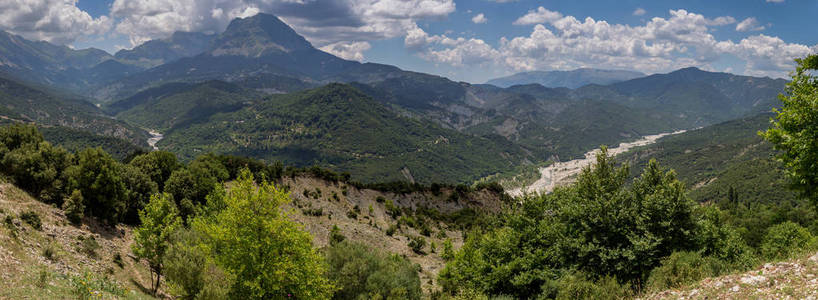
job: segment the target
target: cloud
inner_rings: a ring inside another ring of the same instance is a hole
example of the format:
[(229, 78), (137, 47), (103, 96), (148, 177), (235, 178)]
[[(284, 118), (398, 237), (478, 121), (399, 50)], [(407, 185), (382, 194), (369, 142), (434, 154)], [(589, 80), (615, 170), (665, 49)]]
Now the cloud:
[(445, 35), (430, 35), (418, 27), (411, 30), (404, 41), (406, 46), (423, 58), (431, 61), (459, 66), (471, 63), (492, 64), (492, 67), (516, 71), (535, 70), (570, 69), (582, 67), (616, 68), (633, 69), (649, 73), (664, 72), (691, 66), (714, 70), (713, 63), (725, 56), (732, 56), (745, 61), (745, 74), (783, 77), (793, 66), (793, 58), (802, 57), (815, 50), (803, 45), (787, 43), (779, 38), (762, 35), (748, 37), (736, 43), (729, 40), (718, 41), (711, 33), (715, 27), (736, 23), (735, 18), (728, 16), (710, 18), (684, 10), (671, 10), (668, 17), (654, 17), (641, 26), (614, 24), (588, 17), (582, 20), (543, 8), (530, 11), (514, 24), (536, 24), (529, 35), (500, 39), (494, 46), (476, 38), (456, 38)]
[(642, 8), (638, 8), (633, 11), (632, 15), (637, 16), (641, 16), (645, 14), (646, 12), (647, 11)]
[(221, 32), (233, 18), (244, 16), (249, 16), (259, 12), (275, 14), (318, 47), (323, 47), (341, 42), (357, 41), (362, 42), (403, 36), (418, 20), (441, 19), (455, 11), (455, 4), (453, 0), (241, 0), (115, 0), (111, 9), (111, 14), (120, 21), (116, 27), (116, 32), (128, 36), (134, 46), (151, 39), (166, 37), (176, 31)]
[(322, 50), (329, 53), (344, 59), (350, 60), (363, 61), (364, 57), (363, 53), (371, 48), (371, 45), (367, 42), (338, 42), (336, 43), (330, 44), (320, 48)]
[(543, 23), (550, 22), (559, 19), (563, 17), (561, 13), (548, 10), (541, 6), (536, 10), (529, 10), (528, 13), (514, 21), (513, 24), (516, 25), (527, 25)]
[(58, 44), (67, 44), (88, 36), (103, 34), (109, 31), (112, 25), (111, 20), (105, 16), (94, 18), (76, 6), (78, 0), (18, 0), (14, 1), (0, 1), (0, 29), (34, 40), (44, 40)]
[(473, 23), (478, 24), (482, 24), (487, 22), (489, 20), (483, 15), (485, 14), (481, 13), (477, 15), (476, 15), (471, 19)]
[(742, 21), (736, 25), (736, 31), (744, 32), (749, 31), (760, 31), (765, 29), (765, 27), (760, 25), (758, 21), (753, 17), (749, 17)]
[(766, 0), (767, 3), (781, 3), (785, 2), (785, 0)]

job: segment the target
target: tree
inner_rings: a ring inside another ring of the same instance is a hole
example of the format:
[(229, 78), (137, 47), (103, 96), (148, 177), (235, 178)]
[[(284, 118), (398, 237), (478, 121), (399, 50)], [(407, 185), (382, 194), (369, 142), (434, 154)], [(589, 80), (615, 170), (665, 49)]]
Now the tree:
[(779, 159), (783, 161), (788, 170), (788, 174), (792, 181), (794, 187), (806, 198), (811, 200), (814, 204), (818, 204), (818, 160), (818, 131), (818, 100), (818, 78), (811, 73), (818, 69), (818, 55), (811, 55), (802, 59), (796, 59), (797, 67), (795, 71), (791, 73), (792, 81), (787, 84), (786, 93), (778, 96), (782, 103), (782, 108), (773, 110), (776, 114), (775, 118), (771, 120), (772, 128), (759, 134), (773, 144), (776, 149), (781, 151)]
[(151, 180), (148, 176), (137, 168), (130, 165), (122, 165), (121, 177), (125, 183), (128, 193), (126, 197), (125, 210), (122, 219), (125, 223), (132, 224), (138, 224), (139, 218), (138, 213), (148, 202), (151, 196), (158, 192), (157, 184)]
[(173, 234), (171, 243), (165, 255), (163, 268), (170, 290), (173, 295), (182, 299), (225, 299), (233, 283), (233, 278), (214, 263), (212, 258), (205, 251), (202, 246), (202, 234), (192, 230), (182, 228)]
[(195, 212), (197, 208), (201, 208), (207, 201), (207, 196), (213, 192), (220, 184), (221, 181), (226, 180), (229, 174), (220, 163), (206, 155), (205, 158), (198, 158), (187, 167), (178, 169), (172, 173), (166, 183), (164, 192), (171, 194), (179, 207), (181, 216), (186, 220)]
[(569, 269), (593, 275), (609, 275), (626, 282), (641, 283), (653, 268), (660, 265), (662, 257), (695, 247), (694, 232), (697, 226), (692, 216), (693, 203), (686, 197), (683, 184), (677, 180), (673, 171), (664, 171), (655, 161), (651, 161), (640, 176), (628, 185), (628, 166), (617, 167), (607, 153), (607, 148), (603, 147), (596, 159), (596, 165), (583, 169), (575, 185), (557, 189), (551, 194), (531, 197), (523, 200), (521, 208), (503, 217), (503, 225), (484, 234), (473, 234), (438, 276), (444, 291), (455, 292), (464, 289), (490, 294), (506, 294), (521, 298), (531, 298), (538, 295), (553, 296), (554, 291), (546, 288)]
[(79, 224), (84, 216), (84, 212), (85, 208), (84, 201), (82, 194), (79, 190), (74, 190), (68, 199), (64, 201), (63, 205), (63, 209), (65, 214), (69, 221), (75, 224)]
[(193, 220), (192, 227), (196, 230), (205, 234), (205, 246), (220, 267), (237, 277), (229, 296), (239, 299), (262, 299), (283, 298), (289, 295), (304, 299), (327, 298), (332, 294), (333, 287), (325, 276), (326, 272), (322, 256), (312, 247), (312, 237), (297, 224), (290, 220), (287, 212), (282, 210), (280, 206), (289, 201), (289, 194), (268, 182), (255, 185), (253, 177), (248, 170), (244, 170), (226, 195), (224, 201), (226, 207), (211, 217), (200, 217)]
[(177, 160), (176, 155), (170, 152), (162, 151), (151, 151), (153, 152), (137, 156), (129, 162), (129, 165), (136, 167), (138, 169), (144, 174), (150, 177), (152, 181), (156, 183), (159, 191), (164, 191), (164, 187), (165, 183), (170, 177), (173, 172), (181, 167), (181, 165)]
[(82, 194), (86, 204), (86, 215), (90, 215), (113, 224), (119, 221), (126, 209), (128, 190), (126, 182), (121, 176), (122, 165), (114, 160), (110, 155), (99, 148), (88, 148), (77, 154), (77, 164), (70, 167), (66, 170), (68, 181), (68, 190), (79, 190)]
[(344, 241), (325, 249), (325, 254), (329, 268), (328, 277), (337, 285), (338, 290), (332, 298), (336, 299), (420, 299), (422, 293), (417, 268), (408, 260), (400, 256), (383, 254), (359, 243)]
[(134, 239), (133, 252), (138, 258), (147, 260), (151, 270), (151, 290), (155, 296), (160, 284), (164, 264), (163, 263), (166, 251), (168, 249), (171, 236), (177, 229), (181, 227), (181, 220), (178, 216), (177, 210), (174, 203), (167, 194), (157, 195), (152, 196), (150, 201), (139, 214), (139, 217), (142, 225), (134, 231)]

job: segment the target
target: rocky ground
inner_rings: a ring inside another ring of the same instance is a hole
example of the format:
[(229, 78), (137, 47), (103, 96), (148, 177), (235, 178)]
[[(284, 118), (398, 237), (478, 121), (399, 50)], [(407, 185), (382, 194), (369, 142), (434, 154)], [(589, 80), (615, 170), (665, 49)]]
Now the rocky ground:
[(818, 299), (818, 254), (786, 261), (765, 264), (757, 269), (743, 273), (720, 277), (704, 279), (700, 282), (679, 289), (669, 290), (642, 297), (642, 299), (814, 299)]

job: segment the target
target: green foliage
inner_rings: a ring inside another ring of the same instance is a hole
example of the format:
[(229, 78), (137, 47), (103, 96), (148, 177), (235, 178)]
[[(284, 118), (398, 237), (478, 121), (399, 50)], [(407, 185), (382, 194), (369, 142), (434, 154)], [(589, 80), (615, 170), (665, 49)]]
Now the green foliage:
[(651, 272), (647, 282), (647, 288), (656, 291), (680, 287), (687, 284), (695, 282), (707, 277), (719, 276), (725, 268), (719, 260), (711, 257), (703, 257), (697, 252), (683, 252), (675, 252), (662, 261), (662, 265), (656, 268)]
[(779, 157), (784, 163), (792, 180), (793, 185), (800, 191), (802, 196), (818, 204), (818, 164), (814, 164), (818, 159), (818, 146), (815, 142), (818, 137), (818, 121), (814, 117), (818, 112), (818, 80), (813, 72), (818, 69), (818, 55), (813, 54), (801, 59), (796, 59), (797, 67), (795, 71), (791, 73), (792, 79), (787, 85), (786, 94), (778, 96), (783, 104), (781, 110), (777, 109), (775, 119), (771, 121), (773, 127), (760, 134), (773, 144), (777, 150), (781, 150)]
[(338, 225), (333, 225), (333, 226), (330, 231), (330, 234), (329, 239), (330, 245), (334, 245), (342, 242), (347, 238), (342, 234), (340, 233), (340, 229), (336, 226)]
[(729, 215), (715, 207), (711, 206), (706, 206), (699, 209), (699, 214), (696, 237), (699, 249), (702, 255), (715, 258), (737, 269), (747, 268), (752, 266), (755, 262), (753, 251), (746, 243), (737, 230), (727, 222)]
[(154, 151), (134, 157), (128, 164), (135, 167), (157, 184), (157, 189), (164, 192), (164, 186), (166, 182), (170, 177), (173, 172), (181, 167), (180, 163), (178, 162), (175, 154), (163, 151)]
[(131, 165), (120, 165), (120, 175), (125, 184), (127, 191), (126, 201), (124, 211), (121, 220), (128, 224), (138, 224), (139, 220), (138, 212), (149, 202), (151, 196), (158, 192), (157, 184), (146, 174), (139, 169)]
[(397, 230), (398, 228), (398, 226), (394, 224), (390, 224), (388, 228), (387, 228), (385, 232), (387, 236), (393, 236)]
[(813, 236), (808, 230), (793, 222), (786, 222), (781, 224), (771, 227), (767, 232), (761, 245), (761, 253), (766, 257), (772, 259), (783, 259), (788, 258), (793, 254), (814, 247), (816, 242)]
[(421, 182), (468, 182), (510, 167), (523, 161), (528, 155), (518, 146), (499, 136), (475, 136), (443, 128), (433, 123), (404, 117), (349, 85), (330, 84), (317, 89), (285, 95), (277, 95), (236, 111), (214, 115), (202, 122), (180, 125), (168, 132), (162, 142), (172, 151), (187, 159), (196, 156), (195, 149), (207, 152), (236, 154), (271, 161), (277, 161), (301, 167), (319, 164), (354, 174), (354, 179), (366, 182), (403, 179), (400, 170), (409, 169), (415, 179)]
[(164, 272), (172, 294), (183, 299), (225, 299), (234, 282), (233, 277), (215, 264), (212, 259), (201, 246), (202, 242), (200, 233), (185, 229), (181, 229), (173, 234), (170, 245), (164, 257)]
[(84, 215), (85, 207), (85, 203), (81, 191), (75, 189), (71, 194), (69, 198), (65, 200), (62, 207), (64, 211), (66, 216), (70, 222), (74, 224), (78, 224), (81, 222)]
[(455, 256), (451, 239), (446, 239), (443, 244), (443, 250), (441, 256), (445, 261), (451, 261)]
[(164, 257), (168, 247), (171, 236), (181, 225), (181, 220), (178, 215), (176, 207), (168, 194), (157, 195), (151, 196), (151, 200), (139, 214), (141, 226), (134, 230), (134, 240), (133, 251), (137, 258), (146, 260), (151, 268), (152, 291), (155, 295), (160, 285), (164, 264)]
[(119, 221), (126, 211), (127, 207), (128, 188), (127, 183), (122, 177), (122, 165), (114, 161), (112, 157), (100, 148), (88, 148), (77, 154), (77, 164), (70, 167), (66, 170), (68, 177), (68, 190), (79, 190), (82, 194), (86, 204), (86, 215), (90, 215), (113, 224)]
[(620, 285), (615, 278), (606, 276), (601, 278), (595, 282), (592, 277), (586, 274), (578, 272), (569, 272), (561, 276), (558, 280), (550, 282), (543, 287), (544, 292), (541, 297), (561, 299), (567, 300), (572, 299), (624, 299), (631, 295), (631, 290), (626, 286)]
[(166, 183), (164, 192), (169, 193), (173, 198), (179, 207), (181, 216), (186, 220), (195, 213), (196, 209), (200, 208), (205, 205), (208, 195), (221, 185), (220, 182), (228, 178), (229, 174), (226, 168), (213, 156), (202, 156), (194, 161), (185, 168), (181, 168), (173, 171)]
[(19, 187), (29, 192), (43, 201), (49, 203), (61, 204), (64, 181), (64, 174), (71, 161), (71, 155), (59, 147), (54, 147), (49, 143), (44, 141), (42, 136), (34, 125), (17, 125), (0, 128), (0, 166), (5, 174), (9, 175)]
[(33, 228), (37, 230), (42, 230), (42, 222), (40, 217), (39, 214), (33, 211), (25, 211), (20, 214), (20, 219), (24, 222), (28, 224)]
[(387, 199), (385, 203), (385, 205), (386, 213), (393, 218), (398, 218), (401, 214), (401, 212), (400, 207), (396, 206), (392, 201), (392, 200)]
[(519, 209), (501, 218), (505, 221), (500, 227), (483, 234), (471, 235), (452, 261), (441, 271), (439, 280), (445, 291), (454, 292), (462, 288), (472, 289), (492, 295), (504, 294), (525, 298), (544, 293), (543, 286), (557, 278), (562, 270), (571, 269), (594, 275), (608, 274), (626, 282), (642, 282), (653, 268), (659, 265), (662, 257), (694, 246), (695, 223), (692, 214), (692, 202), (686, 198), (684, 188), (672, 171), (666, 172), (653, 161), (631, 185), (625, 184), (629, 172), (626, 167), (616, 168), (604, 147), (594, 166), (583, 170), (575, 185), (557, 190), (552, 194), (525, 199)]
[(423, 250), (426, 244), (426, 240), (424, 237), (420, 236), (410, 236), (408, 245), (412, 251), (418, 254), (424, 255), (426, 254)]
[(86, 271), (81, 275), (69, 275), (68, 279), (70, 286), (71, 284), (73, 294), (79, 299), (85, 300), (88, 299), (99, 299), (104, 291), (112, 296), (121, 298), (126, 296), (127, 290), (121, 286), (118, 282), (106, 277), (101, 277)]
[(385, 255), (362, 244), (345, 241), (332, 246), (324, 250), (328, 267), (327, 275), (336, 285), (338, 289), (332, 299), (420, 299), (422, 295), (417, 267), (405, 258), (395, 255)]
[(327, 298), (333, 291), (333, 285), (326, 279), (323, 259), (312, 247), (312, 237), (291, 220), (281, 206), (289, 201), (289, 194), (266, 182), (256, 186), (253, 176), (245, 169), (224, 197), (225, 208), (217, 212), (211, 217), (196, 218), (191, 225), (193, 229), (203, 233), (205, 237), (204, 247), (218, 265), (228, 273), (234, 275), (236, 280), (229, 294), (231, 298), (254, 299), (282, 298), (291, 295), (300, 298)]
[(90, 147), (100, 147), (119, 161), (124, 161), (134, 156), (145, 152), (146, 145), (139, 146), (131, 141), (111, 136), (100, 135), (90, 132), (82, 130), (59, 126), (41, 127), (39, 129), (45, 139), (54, 145), (64, 148), (71, 153), (75, 153)]

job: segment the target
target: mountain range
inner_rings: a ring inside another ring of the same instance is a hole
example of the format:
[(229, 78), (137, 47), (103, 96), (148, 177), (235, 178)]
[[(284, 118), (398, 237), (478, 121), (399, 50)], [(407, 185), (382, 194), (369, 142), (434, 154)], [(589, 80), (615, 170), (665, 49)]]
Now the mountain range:
[[(166, 136), (157, 146), (174, 151), (186, 159), (207, 151), (245, 155), (272, 161), (278, 160), (297, 165), (319, 164), (349, 172), (357, 179), (391, 178), (422, 181), (466, 182), (516, 167), (574, 158), (602, 144), (615, 144), (649, 134), (699, 127), (767, 111), (779, 104), (776, 95), (783, 90), (786, 81), (710, 72), (694, 68), (647, 76), (637, 72), (584, 69), (567, 72), (528, 73), (514, 78), (538, 78), (542, 82), (520, 84), (510, 79), (492, 84), (474, 84), (453, 81), (440, 76), (402, 70), (394, 66), (345, 60), (319, 50), (277, 17), (267, 14), (233, 20), (221, 34), (180, 33), (111, 55), (96, 49), (76, 50), (43, 42), (31, 42), (10, 34), (0, 35), (0, 69), (9, 79), (28, 87), (47, 86), (62, 91), (66, 96), (41, 97), (47, 102), (82, 103), (87, 115), (106, 119), (96, 123), (115, 128), (127, 127), (157, 130)], [(123, 134), (123, 130), (97, 130), (110, 136), (112, 131), (132, 140), (143, 133)], [(28, 111), (29, 120), (55, 123), (55, 114), (38, 114), (49, 117), (31, 118)], [(7, 116), (19, 116), (21, 107), (15, 106), (17, 115), (6, 105)]]
[(517, 73), (509, 76), (493, 79), (485, 83), (503, 87), (508, 87), (516, 85), (539, 84), (546, 87), (556, 88), (561, 87), (575, 89), (590, 84), (605, 85), (620, 82), (645, 76), (645, 74), (639, 72), (623, 70), (609, 70), (586, 68), (582, 68), (568, 71), (534, 71)]

